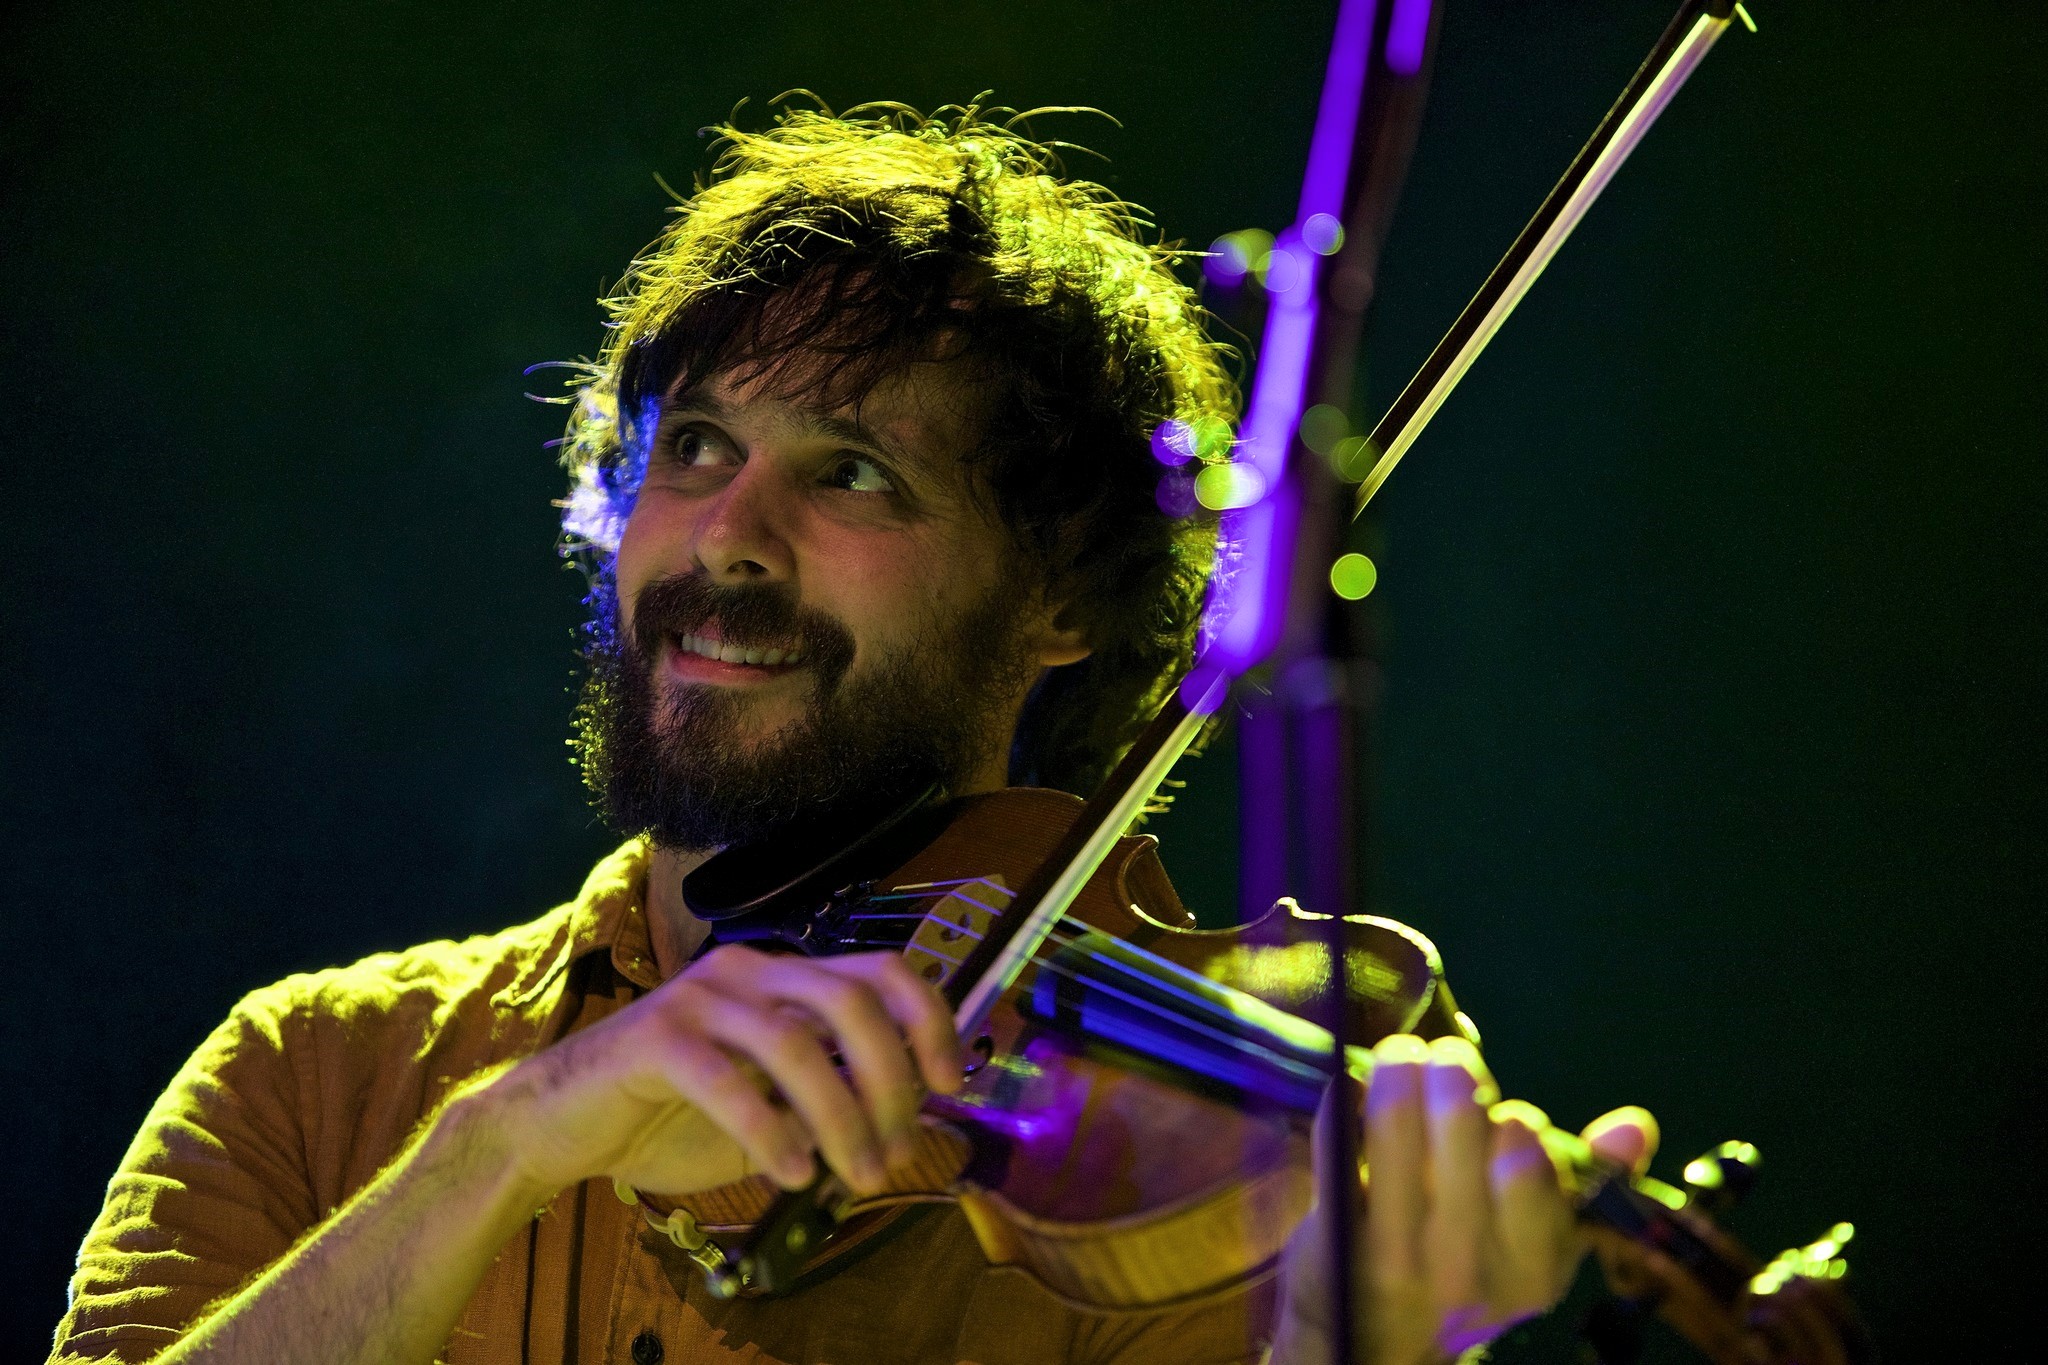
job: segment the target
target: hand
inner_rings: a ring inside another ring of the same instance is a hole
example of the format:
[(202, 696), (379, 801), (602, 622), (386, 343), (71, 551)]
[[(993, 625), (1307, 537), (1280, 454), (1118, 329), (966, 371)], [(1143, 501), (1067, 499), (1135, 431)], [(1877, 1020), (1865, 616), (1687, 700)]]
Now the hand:
[(791, 1189), (809, 1182), (818, 1155), (858, 1193), (877, 1190), (887, 1167), (907, 1158), (924, 1086), (949, 1093), (961, 1085), (962, 1065), (949, 1011), (935, 990), (890, 953), (811, 959), (723, 945), (615, 1015), (521, 1062), (489, 1083), (493, 1118), (506, 1136), (521, 1185), (542, 1199), (579, 1180), (605, 1174), (651, 1192), (676, 1195), (717, 1187), (758, 1171)]
[[(1568, 1285), (1584, 1248), (1551, 1151), (1572, 1145), (1533, 1105), (1503, 1101), (1476, 1049), (1462, 1039), (1423, 1040), (1399, 1034), (1378, 1044), (1364, 1106), (1364, 1155), (1370, 1186), (1354, 1248), (1355, 1358), (1370, 1365), (1413, 1365), (1450, 1359), (1553, 1305)], [(1325, 1225), (1313, 1214), (1291, 1241), (1283, 1266), (1283, 1317), (1275, 1359), (1312, 1360), (1326, 1350), (1329, 1335)], [(1617, 1110), (1589, 1125), (1583, 1139), (1601, 1156), (1639, 1172), (1657, 1145), (1657, 1127), (1646, 1110)]]

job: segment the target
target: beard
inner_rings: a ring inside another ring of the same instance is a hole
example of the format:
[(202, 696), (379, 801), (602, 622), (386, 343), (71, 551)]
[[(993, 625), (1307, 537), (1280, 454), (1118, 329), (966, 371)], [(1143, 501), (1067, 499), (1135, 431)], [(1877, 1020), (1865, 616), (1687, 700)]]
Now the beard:
[[(1036, 667), (1015, 628), (1024, 591), (1002, 583), (956, 619), (927, 621), (909, 644), (856, 666), (854, 637), (837, 619), (802, 605), (785, 585), (723, 586), (690, 573), (657, 580), (638, 592), (631, 631), (625, 629), (611, 565), (591, 588), (583, 652), (587, 669), (571, 738), (584, 779), (606, 820), (621, 833), (645, 836), (661, 847), (699, 852), (754, 841), (795, 820), (871, 820), (936, 783), (955, 790), (986, 762), (1012, 726), (1004, 711), (1022, 693)], [(810, 686), (800, 716), (749, 742), (742, 740), (750, 699), (737, 688), (655, 681), (663, 650), (714, 621), (727, 644), (799, 644)]]

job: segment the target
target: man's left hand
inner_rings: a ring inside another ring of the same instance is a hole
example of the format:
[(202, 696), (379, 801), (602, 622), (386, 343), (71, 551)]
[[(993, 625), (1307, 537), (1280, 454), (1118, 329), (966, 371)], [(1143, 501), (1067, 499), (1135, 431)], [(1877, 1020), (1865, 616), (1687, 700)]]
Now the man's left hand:
[[(1475, 1047), (1461, 1038), (1423, 1039), (1398, 1034), (1378, 1043), (1363, 1109), (1364, 1158), (1370, 1187), (1354, 1242), (1355, 1359), (1362, 1365), (1418, 1365), (1449, 1360), (1554, 1305), (1567, 1288), (1584, 1249), (1558, 1165), (1572, 1139), (1554, 1130), (1541, 1110), (1520, 1101), (1503, 1101)], [(1283, 1264), (1283, 1301), (1274, 1361), (1315, 1362), (1327, 1356), (1330, 1330), (1325, 1227), (1313, 1214), (1292, 1239)], [(1582, 1137), (1597, 1155), (1640, 1174), (1655, 1151), (1659, 1130), (1648, 1112), (1634, 1107), (1616, 1110), (1590, 1124)]]

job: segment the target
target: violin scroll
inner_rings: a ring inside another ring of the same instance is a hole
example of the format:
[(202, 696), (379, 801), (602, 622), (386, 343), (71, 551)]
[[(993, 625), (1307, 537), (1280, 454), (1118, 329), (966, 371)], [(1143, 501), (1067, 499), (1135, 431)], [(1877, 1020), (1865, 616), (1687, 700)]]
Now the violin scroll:
[(1714, 1220), (1752, 1189), (1761, 1157), (1750, 1143), (1726, 1142), (1685, 1166), (1685, 1192), (1655, 1180), (1611, 1181), (1588, 1197), (1581, 1214), (1614, 1298), (1597, 1306), (1583, 1325), (1583, 1335), (1600, 1365), (1625, 1365), (1638, 1359), (1648, 1318), (1660, 1317), (1714, 1365), (1874, 1365), (1878, 1353), (1841, 1283), (1847, 1268), (1841, 1251), (1855, 1233), (1852, 1224), (1836, 1223), (1824, 1237), (1761, 1263)]

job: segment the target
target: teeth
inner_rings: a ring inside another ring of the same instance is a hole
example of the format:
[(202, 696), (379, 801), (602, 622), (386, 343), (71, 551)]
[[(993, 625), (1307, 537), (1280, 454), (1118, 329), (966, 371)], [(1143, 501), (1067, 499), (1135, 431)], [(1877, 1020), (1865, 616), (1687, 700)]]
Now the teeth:
[(730, 663), (741, 663), (760, 666), (794, 665), (802, 660), (801, 649), (745, 649), (696, 635), (684, 635), (679, 637), (680, 646), (690, 652), (705, 658)]

